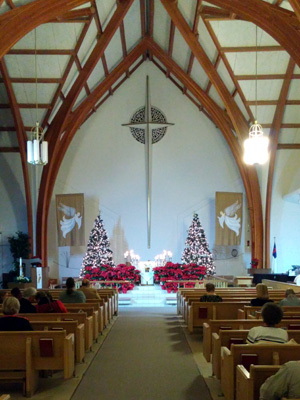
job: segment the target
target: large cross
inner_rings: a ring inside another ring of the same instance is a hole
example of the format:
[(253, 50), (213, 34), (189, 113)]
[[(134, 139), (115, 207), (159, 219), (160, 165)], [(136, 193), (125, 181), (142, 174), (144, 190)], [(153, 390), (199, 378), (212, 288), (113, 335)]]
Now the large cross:
[[(164, 122), (164, 123), (152, 121), (151, 112), (150, 98), (149, 91), (149, 78), (147, 75), (146, 82), (146, 95), (145, 116), (145, 120), (140, 122), (135, 122), (127, 124), (122, 124), (122, 126), (127, 126), (131, 128), (136, 128), (143, 129), (145, 133), (145, 147), (146, 169), (147, 195), (147, 236), (148, 248), (152, 247), (151, 246), (151, 198), (152, 164), (152, 143), (153, 145), (152, 136), (152, 130), (160, 128), (165, 128), (175, 124)], [(149, 135), (151, 131), (151, 136)]]

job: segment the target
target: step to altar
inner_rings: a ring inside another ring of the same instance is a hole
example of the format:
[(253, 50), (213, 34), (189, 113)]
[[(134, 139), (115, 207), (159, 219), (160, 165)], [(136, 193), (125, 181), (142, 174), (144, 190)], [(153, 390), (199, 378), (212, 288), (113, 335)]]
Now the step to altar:
[(167, 293), (167, 291), (161, 289), (160, 285), (156, 284), (157, 285), (145, 285), (135, 286), (134, 289), (129, 291), (125, 294), (121, 293), (119, 295), (119, 306), (124, 306), (149, 307), (158, 306), (156, 307), (169, 306), (175, 306), (177, 303), (177, 298), (175, 293)]

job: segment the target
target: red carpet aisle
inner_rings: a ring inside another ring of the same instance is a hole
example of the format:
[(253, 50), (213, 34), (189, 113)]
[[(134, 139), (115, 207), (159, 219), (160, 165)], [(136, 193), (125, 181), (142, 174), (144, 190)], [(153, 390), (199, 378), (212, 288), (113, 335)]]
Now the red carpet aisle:
[(92, 399), (111, 400), (207, 400), (212, 399), (203, 379), (200, 375), (182, 330), (177, 319), (175, 307), (137, 308), (122, 308), (119, 316), (106, 340), (85, 375), (73, 396), (72, 400)]

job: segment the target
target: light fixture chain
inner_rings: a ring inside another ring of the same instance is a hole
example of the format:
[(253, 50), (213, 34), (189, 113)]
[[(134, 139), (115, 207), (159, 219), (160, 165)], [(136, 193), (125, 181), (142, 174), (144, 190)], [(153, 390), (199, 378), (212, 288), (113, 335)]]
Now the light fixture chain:
[(37, 81), (37, 42), (36, 27), (35, 30), (35, 86), (36, 104), (36, 122), (38, 122), (38, 98)]
[(257, 99), (258, 89), (257, 91), (258, 83), (258, 70), (257, 66), (258, 60), (258, 44), (257, 46), (258, 40), (258, 28), (256, 24), (256, 49), (255, 66), (255, 73), (256, 77), (255, 90), (255, 120), (259, 119), (258, 118), (257, 111)]

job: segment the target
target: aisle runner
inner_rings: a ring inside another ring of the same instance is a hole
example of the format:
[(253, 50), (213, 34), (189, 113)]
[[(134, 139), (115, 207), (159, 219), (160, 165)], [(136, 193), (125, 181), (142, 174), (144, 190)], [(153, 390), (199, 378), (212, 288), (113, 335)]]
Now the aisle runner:
[(182, 330), (177, 319), (175, 308), (122, 308), (119, 316), (107, 338), (74, 394), (72, 400), (92, 399), (111, 400), (198, 400), (211, 400), (209, 392), (203, 379), (200, 375)]

